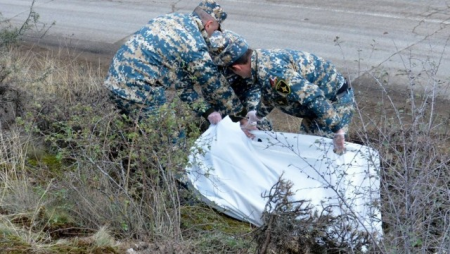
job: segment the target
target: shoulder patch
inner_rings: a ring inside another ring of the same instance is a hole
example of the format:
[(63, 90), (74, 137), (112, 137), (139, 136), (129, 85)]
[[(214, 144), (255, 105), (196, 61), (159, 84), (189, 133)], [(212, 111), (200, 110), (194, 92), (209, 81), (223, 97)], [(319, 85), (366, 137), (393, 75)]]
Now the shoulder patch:
[(285, 80), (281, 79), (277, 80), (274, 81), (276, 81), (274, 86), (273, 86), (276, 91), (283, 95), (286, 95), (291, 93), (291, 89), (290, 87)]

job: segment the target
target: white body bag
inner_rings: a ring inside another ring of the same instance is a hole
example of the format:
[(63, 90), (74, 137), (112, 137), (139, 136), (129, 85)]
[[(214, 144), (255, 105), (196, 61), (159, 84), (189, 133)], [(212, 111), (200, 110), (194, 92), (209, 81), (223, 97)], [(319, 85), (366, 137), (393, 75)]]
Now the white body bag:
[(381, 217), (378, 205), (380, 196), (379, 189), (380, 182), (379, 173), (379, 161), (378, 152), (366, 146), (346, 142), (347, 153), (340, 156), (333, 153), (333, 144), (331, 139), (315, 136), (290, 133), (257, 131), (251, 132), (256, 136), (253, 140), (248, 138), (240, 128), (239, 123), (234, 123), (227, 117), (216, 125), (212, 125), (196, 142), (196, 146), (192, 148), (187, 174), (192, 185), (198, 192), (201, 199), (213, 207), (234, 218), (260, 226), (264, 223), (260, 218), (268, 201), (262, 197), (279, 181), (280, 177), (293, 183), (294, 199), (307, 200), (319, 210), (325, 205), (333, 205), (333, 215), (348, 214), (356, 219), (358, 229), (368, 233), (377, 232), (381, 234)]

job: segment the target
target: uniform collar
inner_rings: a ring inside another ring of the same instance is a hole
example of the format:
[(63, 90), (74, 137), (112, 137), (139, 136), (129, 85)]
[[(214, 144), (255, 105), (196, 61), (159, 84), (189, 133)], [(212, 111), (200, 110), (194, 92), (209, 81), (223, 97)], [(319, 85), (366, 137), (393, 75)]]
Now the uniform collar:
[(204, 41), (209, 41), (209, 38), (207, 33), (201, 20), (197, 14), (195, 13), (192, 14), (194, 22), (197, 24), (199, 30), (202, 35), (202, 37), (206, 40)]

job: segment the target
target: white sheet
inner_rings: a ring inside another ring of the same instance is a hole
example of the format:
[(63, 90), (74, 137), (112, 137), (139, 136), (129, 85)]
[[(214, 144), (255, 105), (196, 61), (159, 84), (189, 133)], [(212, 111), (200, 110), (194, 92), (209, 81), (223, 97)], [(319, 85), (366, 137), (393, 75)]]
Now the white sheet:
[(188, 177), (194, 188), (200, 193), (201, 199), (230, 216), (240, 220), (247, 221), (258, 226), (262, 225), (261, 216), (267, 201), (262, 197), (262, 193), (267, 193), (283, 173), (283, 179), (293, 181), (295, 194), (292, 198), (300, 200), (309, 200), (320, 210), (322, 201), (336, 205), (333, 210), (336, 215), (344, 213), (356, 216), (360, 230), (372, 232), (381, 232), (381, 216), (378, 208), (373, 204), (379, 204), (379, 160), (378, 153), (369, 147), (351, 143), (346, 144), (347, 152), (341, 156), (334, 154), (331, 139), (314, 136), (289, 133), (254, 131), (256, 138), (251, 140), (241, 131), (238, 123), (234, 123), (227, 117), (217, 125), (213, 125), (198, 139), (190, 157), (190, 164), (187, 168)]

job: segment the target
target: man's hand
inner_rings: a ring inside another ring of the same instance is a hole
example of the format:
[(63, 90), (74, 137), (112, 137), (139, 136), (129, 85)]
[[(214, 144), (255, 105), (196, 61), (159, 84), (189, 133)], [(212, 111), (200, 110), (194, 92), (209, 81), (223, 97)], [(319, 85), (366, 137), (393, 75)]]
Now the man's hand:
[(248, 137), (252, 139), (254, 138), (254, 135), (249, 131), (256, 130), (257, 130), (256, 124), (254, 125), (250, 124), (250, 123), (247, 119), (243, 119), (241, 120), (240, 121), (240, 126), (242, 130), (246, 135)]
[(248, 123), (249, 125), (253, 125), (256, 126), (258, 121), (259, 121), (263, 120), (259, 118), (256, 116), (256, 110), (252, 110), (247, 113)]
[(209, 115), (208, 114), (208, 119), (211, 124), (216, 124), (222, 120), (221, 114), (218, 112), (215, 111), (213, 112)]
[(342, 129), (335, 133), (333, 140), (334, 150), (333, 150), (336, 154), (341, 155), (345, 153), (345, 133)]

